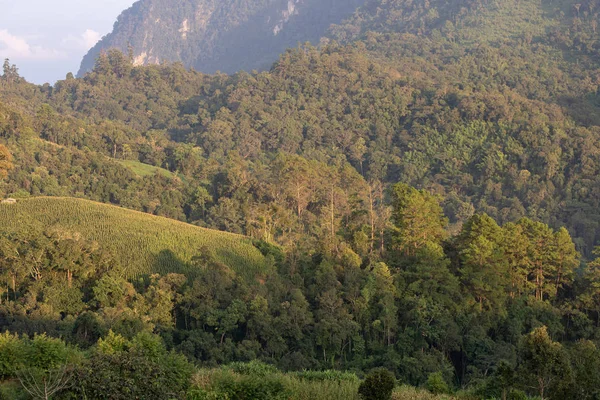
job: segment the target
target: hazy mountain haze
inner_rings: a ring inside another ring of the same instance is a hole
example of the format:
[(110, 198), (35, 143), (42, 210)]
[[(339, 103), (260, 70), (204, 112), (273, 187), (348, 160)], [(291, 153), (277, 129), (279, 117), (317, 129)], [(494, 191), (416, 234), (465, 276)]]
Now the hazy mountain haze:
[(51, 2), (44, 0), (24, 0), (16, 1), (0, 0), (1, 11), (0, 16), (0, 58), (8, 58), (19, 67), (21, 75), (28, 80), (36, 83), (53, 82), (59, 79), (63, 79), (68, 72), (76, 73), (83, 55), (104, 35), (110, 32), (117, 17), (123, 10), (132, 4), (135, 0), (59, 0)]

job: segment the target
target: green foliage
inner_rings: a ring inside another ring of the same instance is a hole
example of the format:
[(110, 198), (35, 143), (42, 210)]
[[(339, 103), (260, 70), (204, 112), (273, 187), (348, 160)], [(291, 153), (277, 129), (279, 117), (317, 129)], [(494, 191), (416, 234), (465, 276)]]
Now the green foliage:
[(551, 340), (545, 326), (534, 330), (528, 335), (524, 337), (522, 345), (522, 361), (520, 375), (526, 385), (531, 387), (542, 399), (550, 393), (554, 395), (560, 395), (564, 396), (568, 394), (573, 383), (573, 374), (571, 365), (570, 365), (567, 352), (563, 348), (561, 344)]
[(437, 372), (429, 375), (427, 379), (426, 387), (431, 393), (436, 394), (446, 394), (450, 393), (450, 389), (447, 382), (445, 380), (442, 373)]
[(415, 255), (417, 251), (431, 243), (434, 244), (440, 244), (447, 234), (445, 228), (447, 221), (439, 204), (439, 199), (424, 190), (418, 190), (405, 184), (396, 184), (393, 188), (393, 195), (394, 209), (393, 216), (396, 228), (394, 238), (399, 250), (406, 255)]
[(30, 399), (30, 395), (23, 391), (19, 382), (17, 381), (5, 381), (0, 384), (0, 400), (26, 400)]
[(216, 379), (215, 386), (218, 392), (225, 394), (229, 398), (248, 400), (270, 400), (287, 399), (288, 395), (283, 384), (280, 379), (270, 376), (261, 377), (252, 375), (237, 377), (233, 375), (230, 376), (224, 375)]
[(139, 334), (131, 342), (112, 333), (104, 340), (99, 342), (97, 351), (93, 351), (89, 357), (79, 366), (74, 370), (73, 385), (68, 391), (69, 395), (81, 398), (85, 396), (100, 399), (123, 399), (138, 398), (169, 399), (183, 399), (189, 387), (193, 368), (183, 356), (173, 353), (167, 352), (160, 338), (146, 333)]
[(19, 363), (23, 362), (25, 355), (24, 349), (18, 335), (12, 334), (7, 331), (0, 335), (0, 376), (3, 378), (11, 377), (15, 375), (16, 370), (18, 369)]
[(578, 342), (570, 349), (569, 354), (573, 369), (575, 386), (574, 384), (575, 393), (574, 396), (581, 399), (591, 399), (598, 397), (600, 389), (600, 377), (596, 372), (600, 366), (600, 354), (596, 345), (592, 341), (583, 340)]
[(437, 395), (430, 392), (426, 390), (404, 385), (395, 389), (392, 395), (392, 400), (451, 400), (460, 398), (462, 397), (454, 397), (447, 395)]
[(0, 377), (5, 378), (16, 378), (18, 372), (23, 369), (32, 369), (44, 371), (56, 369), (67, 364), (77, 362), (78, 354), (74, 349), (67, 346), (63, 340), (48, 337), (44, 334), (40, 335), (36, 335), (31, 339), (7, 332), (0, 334)]
[[(106, 380), (125, 363), (143, 357), (134, 376), (152, 375), (157, 360), (170, 354), (139, 332), (159, 331), (166, 344), (207, 367), (254, 359), (289, 370), (335, 369), (362, 372), (381, 365), (412, 386), (424, 386), (432, 372), (480, 397), (538, 395), (554, 398), (594, 398), (598, 354), (590, 343), (600, 338), (600, 262), (589, 260), (600, 229), (598, 84), (597, 1), (577, 3), (567, 1), (373, 0), (331, 33), (343, 44), (325, 40), (320, 48), (305, 46), (285, 52), (269, 72), (207, 76), (172, 64), (132, 67), (129, 57), (114, 51), (98, 59), (97, 68), (83, 79), (68, 79), (48, 88), (31, 85), (13, 75), (10, 63), (0, 84), (0, 139), (13, 155), (14, 167), (0, 183), (1, 192), (32, 200), (0, 206), (4, 230), (24, 229), (25, 234), (0, 237), (0, 324), (14, 332), (42, 333), (89, 345), (110, 328), (118, 351), (94, 352), (107, 367)], [(213, 372), (234, 392), (244, 386), (260, 395), (277, 395), (281, 383), (289, 397), (357, 399), (359, 382), (328, 372), (283, 375), (257, 365)], [(41, 195), (87, 198), (251, 237), (246, 239), (82, 201), (37, 199)], [(399, 388), (392, 396), (434, 399), (431, 393)], [(112, 244), (117, 259), (101, 255), (92, 243)], [(214, 396), (209, 379), (197, 391)], [(237, 2), (241, 11), (256, 12), (250, 2)], [(44, 231), (49, 224), (62, 226), (60, 234)], [(175, 14), (173, 30), (180, 26), (178, 7)]]
[(354, 399), (358, 400), (357, 391), (359, 381), (356, 375), (334, 371), (321, 372), (317, 371), (305, 371), (301, 373), (282, 373), (272, 367), (254, 361), (244, 365), (244, 363), (236, 363), (217, 369), (199, 371), (194, 378), (195, 386), (192, 390), (190, 397), (194, 399), (231, 399), (235, 398), (252, 399), (289, 399), (298, 400), (321, 399), (331, 399), (335, 400)]
[(358, 389), (358, 393), (362, 399), (369, 400), (388, 400), (392, 398), (392, 394), (395, 384), (395, 378), (391, 372), (383, 368), (379, 368), (370, 372), (361, 383)]
[(98, 242), (104, 249), (110, 249), (125, 268), (126, 276), (131, 277), (156, 272), (165, 273), (174, 272), (195, 273), (188, 265), (194, 255), (204, 246), (211, 247), (217, 261), (223, 263), (242, 275), (249, 278), (264, 272), (264, 258), (248, 239), (234, 235), (204, 229), (170, 220), (84, 200), (64, 198), (36, 198), (19, 200), (17, 204), (0, 206), (0, 220), (6, 233), (26, 234), (30, 232), (49, 230), (59, 230), (77, 232), (84, 238)]
[(263, 377), (274, 374), (278, 372), (277, 368), (271, 365), (266, 364), (259, 361), (254, 360), (247, 363), (240, 362), (232, 363), (228, 364), (226, 368), (238, 374), (243, 375), (251, 375), (259, 377)]
[(316, 371), (310, 370), (304, 370), (306, 371), (293, 372), (292, 375), (302, 380), (320, 382), (321, 381), (343, 382), (346, 381), (356, 383), (360, 381), (357, 375), (353, 373), (349, 372), (340, 371), (334, 370)]

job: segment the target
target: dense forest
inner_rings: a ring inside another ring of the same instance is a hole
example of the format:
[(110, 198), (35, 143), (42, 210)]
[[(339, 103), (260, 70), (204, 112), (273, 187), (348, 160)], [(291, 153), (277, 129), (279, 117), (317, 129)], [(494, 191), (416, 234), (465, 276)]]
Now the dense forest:
[[(96, 237), (85, 237), (85, 226), (62, 229), (2, 229), (0, 248), (0, 338), (0, 377), (25, 388), (41, 374), (63, 384), (57, 398), (313, 398), (310, 391), (332, 399), (358, 395), (359, 380), (381, 366), (399, 383), (466, 398), (596, 399), (600, 394), (600, 251), (595, 250), (600, 238), (600, 131), (598, 3), (561, 0), (447, 1), (370, 0), (349, 19), (333, 28), (319, 47), (303, 45), (285, 52), (268, 72), (204, 75), (177, 63), (135, 67), (131, 56), (112, 50), (99, 56), (93, 70), (81, 79), (70, 75), (52, 86), (29, 85), (7, 59), (0, 82), (0, 194), (19, 200), (41, 196), (84, 198), (249, 237), (265, 258), (264, 269), (250, 275), (217, 255), (212, 245), (198, 245), (191, 258), (177, 261), (184, 269), (131, 277), (124, 259)], [(138, 392), (148, 376), (157, 376), (153, 394)], [(336, 395), (324, 390), (328, 380), (341, 382)], [(55, 349), (43, 362), (35, 358), (44, 346)], [(392, 394), (401, 400), (411, 395), (406, 387)], [(368, 376), (385, 381), (385, 374), (377, 369)], [(113, 388), (102, 387), (102, 379), (117, 382)], [(117, 397), (126, 383), (131, 393)]]

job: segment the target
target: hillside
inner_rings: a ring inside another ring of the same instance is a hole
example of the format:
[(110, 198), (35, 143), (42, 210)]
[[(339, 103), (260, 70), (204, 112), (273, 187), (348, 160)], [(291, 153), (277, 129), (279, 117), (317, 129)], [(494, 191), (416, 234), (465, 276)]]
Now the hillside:
[(113, 206), (74, 198), (60, 198), (40, 197), (19, 200), (16, 204), (0, 204), (0, 224), (3, 233), (22, 233), (36, 231), (66, 230), (71, 233), (78, 233), (88, 240), (96, 241), (100, 246), (110, 249), (122, 263), (131, 278), (140, 274), (173, 272), (184, 273), (192, 273), (186, 265), (193, 256), (201, 254), (202, 248), (210, 248), (218, 262), (225, 264), (243, 276), (251, 278), (264, 271), (265, 263), (263, 256), (246, 238), (228, 233), (205, 229), (165, 218), (150, 215)]
[[(268, 71), (208, 75), (171, 62), (145, 65), (114, 49), (100, 55), (92, 72), (51, 85), (34, 86), (18, 76), (18, 68), (7, 63), (0, 85), (0, 197), (30, 198), (14, 205), (0, 205), (0, 227), (28, 232), (23, 236), (0, 235), (0, 328), (32, 337), (41, 331), (76, 345), (122, 349), (104, 365), (90, 360), (90, 386), (103, 391), (107, 381), (100, 372), (141, 365), (141, 383), (155, 367), (124, 358), (123, 344), (151, 331), (161, 336), (167, 347), (208, 368), (233, 362), (259, 359), (286, 372), (336, 369), (364, 373), (383, 366), (401, 382), (466, 399), (514, 398), (600, 399), (600, 356), (600, 68), (599, 1), (547, 0), (370, 0), (347, 19), (329, 29), (329, 40), (285, 50)], [(241, 14), (230, 13), (233, 2), (203, 2), (233, 18), (229, 22), (215, 14), (218, 23), (245, 26), (241, 20), (279, 2), (235, 1)], [(127, 281), (107, 265), (132, 264), (129, 277), (146, 272), (191, 271), (181, 262), (204, 250), (204, 243), (216, 256), (196, 258), (193, 280), (171, 273)], [(198, 389), (256, 391), (268, 378), (208, 380), (203, 374), (196, 381), (209, 385)], [(167, 2), (144, 0), (133, 6), (149, 14), (125, 24), (145, 36), (144, 21)], [(118, 260), (87, 242), (55, 232), (35, 232), (36, 228), (78, 231), (113, 248)], [(189, 11), (183, 0), (169, 10), (175, 18), (161, 30), (167, 39)], [(304, 373), (305, 378), (329, 377), (337, 388), (340, 375)], [(274, 257), (263, 258), (249, 240)], [(177, 51), (178, 43), (152, 41)], [(200, 398), (221, 394), (197, 391)]]
[[(598, 21), (595, 2), (580, 4), (569, 0), (484, 2), (467, 0), (418, 2), (373, 0), (329, 32), (338, 40), (318, 48), (309, 46), (285, 51), (269, 72), (207, 75), (174, 64), (135, 66), (126, 55), (110, 50), (85, 78), (60, 81), (51, 89), (22, 83), (3, 86), (0, 97), (9, 107), (0, 133), (9, 141), (17, 166), (2, 185), (7, 194), (25, 191), (34, 196), (43, 195), (83, 197), (287, 245), (319, 241), (332, 231), (345, 241), (359, 233), (367, 235), (371, 243), (381, 243), (385, 235), (384, 219), (366, 218), (360, 215), (386, 214), (385, 187), (400, 181), (441, 194), (453, 229), (459, 228), (474, 212), (485, 212), (503, 224), (526, 216), (557, 227), (566, 226), (583, 254), (590, 258), (600, 236), (600, 206), (598, 194), (600, 118)], [(58, 149), (35, 146), (23, 135), (24, 131), (65, 147)], [(335, 182), (338, 195), (332, 223), (329, 183)], [(305, 172), (310, 180), (289, 180)]]
[(350, 15), (365, 0), (246, 0), (242, 1), (180, 0), (175, 7), (171, 1), (159, 0), (140, 0), (120, 15), (111, 33), (103, 38), (84, 58), (79, 72), (80, 76), (92, 69), (96, 58), (104, 51), (115, 48), (127, 53), (131, 48), (133, 60), (136, 65), (158, 64), (163, 61), (172, 62), (182, 62), (186, 67), (209, 73), (218, 71), (233, 73), (242, 70), (266, 70), (287, 47), (296, 47), (298, 43), (312, 42), (316, 44), (332, 23), (338, 23)]

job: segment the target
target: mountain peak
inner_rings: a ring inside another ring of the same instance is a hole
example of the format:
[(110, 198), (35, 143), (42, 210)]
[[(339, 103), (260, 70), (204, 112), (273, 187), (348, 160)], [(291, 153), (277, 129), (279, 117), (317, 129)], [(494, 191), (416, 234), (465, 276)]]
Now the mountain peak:
[(318, 42), (332, 24), (339, 24), (366, 1), (364, 0), (250, 0), (234, 1), (196, 0), (179, 0), (177, 7), (167, 0), (140, 0), (118, 17), (112, 32), (103, 38), (83, 59), (79, 76), (93, 69), (95, 60), (101, 52), (114, 48), (126, 52), (131, 48), (135, 65), (157, 64), (162, 61), (179, 62), (203, 72), (212, 73), (218, 71), (233, 73), (240, 70), (267, 69), (285, 49), (306, 42)]

